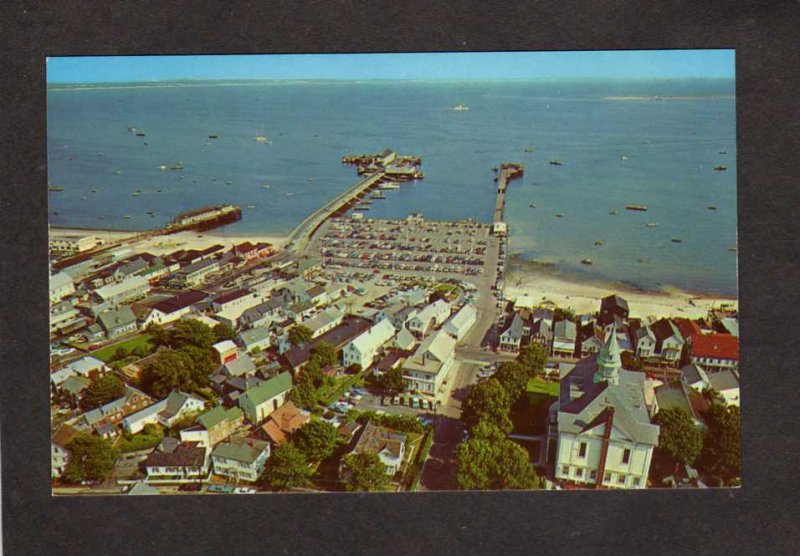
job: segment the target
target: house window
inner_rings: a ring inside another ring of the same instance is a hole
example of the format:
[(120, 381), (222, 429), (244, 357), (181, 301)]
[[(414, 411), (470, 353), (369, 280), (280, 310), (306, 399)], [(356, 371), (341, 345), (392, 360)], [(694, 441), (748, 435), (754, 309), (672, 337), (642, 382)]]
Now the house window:
[(562, 474), (564, 475), (568, 475), (569, 473), (570, 467), (566, 465), (562, 466)]
[(625, 447), (622, 457), (622, 463), (624, 464), (628, 464), (630, 460), (630, 449), (626, 448)]
[(578, 478), (582, 478), (583, 476), (583, 468), (576, 468), (576, 477)]
[(597, 472), (596, 470), (591, 470), (590, 473), (590, 477), (588, 477), (592, 480), (596, 480)]
[(610, 472), (606, 472), (604, 475), (604, 482), (610, 482), (611, 480), (611, 474)]
[(581, 458), (585, 458), (586, 456), (587, 445), (586, 442), (581, 442), (579, 448), (579, 457)]
[(618, 484), (623, 485), (625, 484), (625, 476), (621, 474), (619, 474), (617, 480)]
[(640, 485), (640, 478), (638, 477), (634, 477), (632, 480), (632, 482), (634, 487), (639, 487)]

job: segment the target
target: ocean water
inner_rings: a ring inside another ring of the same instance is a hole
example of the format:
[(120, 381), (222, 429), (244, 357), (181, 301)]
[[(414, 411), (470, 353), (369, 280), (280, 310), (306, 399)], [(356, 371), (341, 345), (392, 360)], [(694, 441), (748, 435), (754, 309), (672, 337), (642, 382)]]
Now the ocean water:
[[(492, 168), (507, 160), (525, 163), (525, 177), (510, 184), (505, 215), (511, 230), (509, 250), (526, 260), (553, 264), (563, 273), (654, 288), (669, 286), (730, 296), (736, 293), (736, 254), (727, 249), (736, 244), (736, 177), (734, 81), (728, 80), (517, 81), (513, 82), (331, 82), (220, 84), (168, 87), (129, 87), (47, 91), (49, 182), (65, 191), (49, 193), (50, 222), (54, 225), (140, 230), (165, 224), (178, 213), (211, 204), (234, 203), (243, 206), (243, 219), (221, 230), (227, 234), (286, 234), (313, 210), (357, 181), (354, 168), (339, 163), (343, 154), (379, 151), (386, 147), (423, 157), (424, 181), (409, 183), (371, 206), (370, 217), (402, 217), (419, 210), (430, 219), (491, 221), (495, 192)], [(655, 100), (610, 100), (608, 96), (701, 97)], [(624, 204), (647, 204), (648, 212), (625, 211)], [(459, 103), (469, 105), (469, 112), (450, 112), (445, 109)], [(158, 169), (179, 161), (186, 167), (183, 171)], [(127, 126), (144, 130), (146, 137), (136, 137)], [(267, 135), (269, 144), (255, 142), (256, 135)], [(726, 172), (713, 171), (717, 164), (727, 164)], [(582, 258), (592, 258), (593, 266), (581, 265)], [(563, 166), (550, 166), (550, 159), (559, 159)]]

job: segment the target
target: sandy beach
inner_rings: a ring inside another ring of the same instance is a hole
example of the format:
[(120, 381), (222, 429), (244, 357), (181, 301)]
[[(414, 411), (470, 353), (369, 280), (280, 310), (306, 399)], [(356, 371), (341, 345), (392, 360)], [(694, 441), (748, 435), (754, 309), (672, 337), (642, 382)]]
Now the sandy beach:
[(730, 304), (738, 308), (738, 299), (691, 293), (675, 289), (653, 292), (637, 290), (623, 285), (571, 281), (562, 277), (550, 274), (546, 271), (511, 269), (508, 274), (504, 294), (507, 299), (516, 300), (523, 296), (528, 296), (528, 301), (536, 305), (548, 300), (560, 307), (570, 308), (578, 314), (591, 314), (599, 310), (601, 298), (614, 294), (620, 294), (629, 302), (631, 316), (647, 319), (656, 319), (666, 317), (705, 317), (711, 305), (718, 307), (722, 304)]

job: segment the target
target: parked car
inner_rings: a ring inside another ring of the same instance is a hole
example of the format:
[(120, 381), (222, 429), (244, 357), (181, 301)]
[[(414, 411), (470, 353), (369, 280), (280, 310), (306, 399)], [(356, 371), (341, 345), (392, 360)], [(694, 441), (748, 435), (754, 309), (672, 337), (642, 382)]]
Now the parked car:
[(236, 487), (233, 492), (236, 494), (254, 494), (258, 491), (254, 488), (250, 487)]
[(392, 397), (391, 401), (392, 405), (397, 405), (400, 401), (400, 400), (399, 396), (396, 395)]

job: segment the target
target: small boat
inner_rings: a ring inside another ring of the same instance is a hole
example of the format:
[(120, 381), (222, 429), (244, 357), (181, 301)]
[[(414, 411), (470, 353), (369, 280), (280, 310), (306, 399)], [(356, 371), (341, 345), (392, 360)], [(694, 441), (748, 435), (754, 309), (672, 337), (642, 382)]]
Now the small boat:
[(141, 131), (137, 131), (139, 132), (136, 132), (136, 136), (141, 137), (145, 137), (145, 133)]
[(269, 189), (271, 187), (270, 184), (263, 184), (260, 186), (264, 189)]
[(140, 193), (138, 192), (134, 192), (130, 195), (133, 197), (136, 197), (140, 195)]
[(386, 197), (382, 192), (378, 191), (371, 194), (371, 198), (376, 199), (385, 199)]
[(636, 262), (640, 264), (644, 263), (644, 259), (640, 257), (636, 259)]
[(216, 182), (217, 181), (216, 178), (211, 178), (212, 183), (213, 182)]
[(611, 210), (609, 213), (609, 215), (617, 215), (619, 214), (617, 210)]
[(130, 132), (136, 132), (137, 130), (137, 128), (132, 126), (128, 126), (127, 130)]
[(118, 175), (122, 174), (122, 171), (120, 170), (115, 170), (114, 173)]
[(184, 166), (182, 162), (180, 161), (174, 164), (169, 167), (170, 170), (183, 170), (184, 168)]
[(717, 207), (713, 205), (709, 205), (707, 208), (709, 209), (707, 210), (711, 210), (713, 211), (717, 210)]
[(316, 179), (312, 177), (308, 177), (307, 180), (308, 182), (312, 182)]
[(59, 212), (57, 211), (55, 211), (54, 210), (53, 215), (59, 215)]
[(94, 188), (92, 188), (91, 191), (91, 193), (97, 193), (98, 191), (98, 189)]
[(126, 219), (130, 219), (133, 217), (130, 215), (124, 215), (123, 218)]
[(527, 148), (523, 149), (523, 152), (527, 153), (531, 153), (535, 152), (535, 148), (533, 147), (525, 147)]
[(48, 186), (48, 191), (55, 192), (64, 191), (64, 187), (60, 186), (50, 186), (49, 188)]
[(292, 192), (286, 192), (285, 195), (290, 197), (291, 196), (292, 196), (296, 193)]
[(671, 238), (671, 242), (676, 243), (682, 243), (682, 239), (680, 238)]
[(581, 263), (585, 265), (592, 265), (592, 260), (588, 258), (586, 258), (581, 260)]
[(158, 167), (161, 170), (166, 170), (168, 167), (165, 165), (163, 164)]
[(462, 112), (469, 111), (469, 107), (465, 105), (461, 104), (459, 104), (454, 106), (447, 109), (448, 111), (457, 112)]
[(143, 142), (144, 147), (145, 146), (148, 146), (148, 142)]
[(557, 213), (555, 216), (558, 218), (562, 218), (564, 215), (561, 213)]
[(398, 183), (394, 182), (390, 182), (379, 185), (381, 186), (378, 187), (383, 190), (396, 190), (400, 189), (400, 185)]
[(186, 178), (184, 177), (186, 176), (182, 175), (178, 178), (182, 180)]
[(725, 165), (719, 165), (714, 168), (715, 172), (716, 171), (722, 172), (727, 170), (727, 166)]
[(564, 164), (559, 160), (553, 159), (549, 161), (549, 164), (553, 166), (560, 166)]
[(228, 180), (227, 182), (226, 180), (226, 184), (231, 185), (232, 183), (232, 182)]
[(530, 203), (529, 206), (529, 208), (536, 208), (536, 204), (532, 203)]
[(268, 138), (266, 136), (260, 135), (255, 137), (255, 141), (260, 143), (264, 143), (268, 142)]
[(249, 209), (253, 209), (256, 208), (256, 205), (250, 204), (252, 205), (247, 205), (248, 210)]
[(163, 191), (160, 189), (156, 189), (157, 194), (158, 193), (160, 193)]
[(98, 157), (102, 157), (104, 156), (102, 152), (98, 152), (97, 155)]
[(626, 210), (639, 211), (647, 211), (647, 206), (643, 205), (626, 205), (625, 208)]
[(81, 196), (82, 201), (83, 200), (87, 200), (89, 198), (86, 196)]
[(727, 151), (719, 151), (719, 154), (723, 154), (721, 155), (727, 154)]
[(621, 155), (620, 158), (621, 161), (625, 161), (629, 159), (628, 158), (626, 155)]
[(208, 136), (209, 139), (218, 139), (218, 137), (219, 137), (217, 133), (210, 133)]
[(733, 246), (731, 247), (729, 247), (728, 250), (732, 252), (737, 252), (737, 247)]
[(646, 227), (650, 228), (654, 228), (658, 226), (658, 223), (654, 222), (648, 222), (647, 224), (646, 222)]
[(603, 245), (603, 241), (602, 240), (598, 240), (594, 242), (595, 247), (596, 246), (601, 246)]

